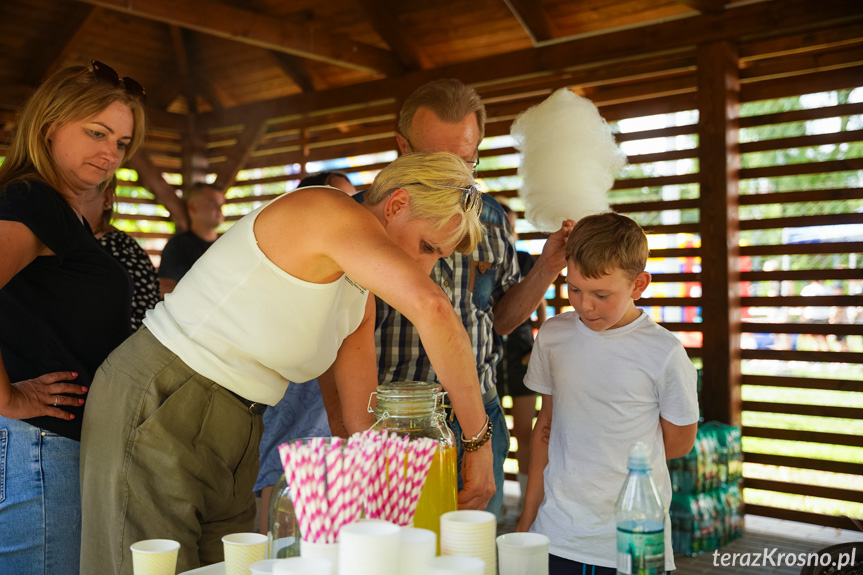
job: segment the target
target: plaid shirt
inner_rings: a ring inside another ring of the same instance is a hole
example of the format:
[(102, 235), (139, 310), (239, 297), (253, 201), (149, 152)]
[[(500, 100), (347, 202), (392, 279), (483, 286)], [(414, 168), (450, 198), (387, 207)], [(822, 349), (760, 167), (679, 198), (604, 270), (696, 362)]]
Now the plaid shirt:
[[(506, 216), (499, 204), (488, 195), (484, 195), (481, 219), (485, 226), (486, 232), (477, 248), (468, 256), (457, 253), (436, 263), (430, 277), (441, 287), (453, 304), (469, 334), (476, 360), (480, 386), (483, 394), (495, 388), (495, 366), (501, 355), (501, 345), (493, 330), (493, 308), (508, 289), (520, 281), (520, 273), (513, 239)], [(379, 383), (384, 384), (396, 381), (438, 382), (436, 375), (414, 327), (402, 314), (376, 297), (377, 314), (375, 335), (379, 366)]]

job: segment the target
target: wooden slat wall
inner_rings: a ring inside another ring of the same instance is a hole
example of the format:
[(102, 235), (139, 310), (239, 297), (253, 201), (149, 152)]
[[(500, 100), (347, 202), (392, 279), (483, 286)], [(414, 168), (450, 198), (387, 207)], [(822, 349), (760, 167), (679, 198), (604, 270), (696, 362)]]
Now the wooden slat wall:
[[(703, 123), (620, 134), (618, 142), (692, 135), (701, 145), (690, 149), (630, 156), (631, 165), (648, 165), (658, 161), (700, 160), (700, 169), (694, 173), (618, 180), (613, 191), (691, 184), (710, 194), (668, 201), (616, 202), (614, 208), (643, 222), (652, 235), (689, 233), (699, 240), (691, 247), (674, 247), (652, 250), (656, 262), (668, 258), (693, 258), (711, 265), (702, 271), (657, 273), (653, 283), (680, 283), (700, 285), (702, 297), (652, 297), (638, 303), (648, 307), (688, 306), (700, 309), (703, 322), (667, 322), (671, 331), (695, 333), (710, 349), (690, 345), (688, 353), (705, 367), (706, 416), (734, 423), (748, 411), (859, 419), (863, 409), (837, 406), (812, 406), (739, 400), (740, 386), (811, 389), (863, 393), (859, 380), (753, 375), (740, 368), (748, 360), (863, 363), (863, 354), (855, 352), (740, 349), (742, 335), (761, 332), (860, 335), (859, 326), (749, 323), (736, 320), (742, 309), (753, 306), (861, 305), (852, 295), (819, 298), (734, 296), (743, 281), (863, 280), (860, 269), (831, 270), (739, 271), (740, 259), (785, 254), (863, 253), (861, 242), (796, 245), (736, 245), (740, 232), (771, 228), (862, 223), (863, 215), (858, 212), (764, 220), (736, 220), (739, 208), (782, 202), (815, 202), (863, 199), (863, 186), (737, 195), (737, 183), (750, 179), (863, 170), (863, 157), (738, 170), (735, 159), (778, 148), (835, 145), (861, 140), (861, 130), (736, 144), (737, 129), (863, 113), (863, 103), (736, 118), (736, 105), (760, 100), (857, 87), (863, 84), (863, 35), (857, 26), (843, 36), (841, 26), (831, 36), (826, 32), (731, 45), (719, 43), (662, 55), (635, 57), (605, 66), (528, 78), (513, 78), (477, 86), (489, 105), (488, 137), (506, 134), (518, 113), (541, 101), (557, 88), (568, 86), (592, 99), (609, 122), (657, 114), (699, 111)], [(242, 149), (245, 125), (212, 126), (205, 138), (211, 171), (220, 175), (232, 156), (247, 154), (243, 170), (324, 160), (393, 151), (398, 98), (378, 94), (368, 101), (346, 102), (341, 106), (265, 121), (259, 138)], [(746, 452), (747, 463), (863, 475), (863, 463)], [(860, 491), (746, 477), (747, 488), (861, 503)], [(146, 146), (155, 165), (166, 172), (181, 172), (183, 141), (176, 129), (154, 131)], [(839, 433), (802, 432), (744, 425), (744, 436), (862, 447), (860, 438)], [(746, 512), (834, 526), (851, 527), (849, 519), (758, 504), (748, 506)], [(493, 157), (516, 152), (507, 147), (481, 152), (480, 177), (490, 183), (497, 178), (516, 175), (516, 168), (490, 169)], [(229, 192), (229, 203), (244, 213), (276, 192), (245, 195), (237, 187)], [(275, 185), (288, 188), (297, 175), (277, 175), (239, 182), (238, 186)], [(676, 224), (654, 224), (665, 210), (692, 211), (699, 217)], [(549, 305), (558, 310), (568, 305), (559, 279)], [(375, 171), (383, 165), (376, 159), (344, 169), (349, 172)], [(168, 221), (167, 216), (129, 215), (124, 219)], [(166, 232), (137, 232), (141, 239), (163, 239)], [(739, 86), (739, 92), (714, 94), (729, 83)], [(517, 195), (514, 188), (493, 192), (504, 199)], [(522, 239), (541, 239), (541, 234), (522, 234)], [(720, 134), (709, 132), (721, 118)]]

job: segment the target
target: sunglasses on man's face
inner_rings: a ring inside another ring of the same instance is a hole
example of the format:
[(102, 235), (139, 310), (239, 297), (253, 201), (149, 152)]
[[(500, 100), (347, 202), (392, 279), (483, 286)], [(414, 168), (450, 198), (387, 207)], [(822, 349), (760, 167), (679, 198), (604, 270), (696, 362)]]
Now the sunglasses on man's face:
[(134, 97), (139, 98), (142, 102), (146, 102), (146, 90), (140, 83), (130, 77), (126, 76), (121, 78), (115, 70), (109, 66), (96, 60), (91, 60), (91, 69), (95, 77), (99, 80), (116, 87), (122, 86), (127, 94)]

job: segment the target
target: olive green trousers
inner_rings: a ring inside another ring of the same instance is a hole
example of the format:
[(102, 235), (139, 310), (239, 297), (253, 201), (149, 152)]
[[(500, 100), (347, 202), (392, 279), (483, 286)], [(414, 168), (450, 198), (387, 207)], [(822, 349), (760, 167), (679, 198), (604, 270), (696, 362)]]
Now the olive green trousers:
[(81, 573), (91, 575), (132, 574), (130, 544), (143, 539), (172, 539), (181, 543), (176, 572), (181, 572), (223, 560), (222, 535), (253, 530), (255, 507), (253, 488), (258, 470), (258, 448), (263, 429), (262, 416), (251, 414), (246, 406), (232, 393), (192, 370), (143, 327), (113, 352), (101, 366), (92, 383), (85, 409), (81, 446), (82, 532)]

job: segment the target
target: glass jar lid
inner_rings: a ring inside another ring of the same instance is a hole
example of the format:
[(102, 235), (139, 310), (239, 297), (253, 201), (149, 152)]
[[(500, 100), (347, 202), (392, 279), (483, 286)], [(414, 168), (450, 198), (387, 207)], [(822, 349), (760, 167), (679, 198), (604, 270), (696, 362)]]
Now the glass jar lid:
[[(446, 392), (442, 390), (441, 384), (424, 382), (407, 381), (405, 382), (395, 382), (378, 386), (376, 391), (372, 393), (369, 399), (368, 412), (380, 415), (385, 411), (392, 415), (414, 415), (424, 413), (433, 414), (443, 407), (443, 403)], [(377, 396), (377, 403), (373, 410), (371, 406), (373, 396)]]

